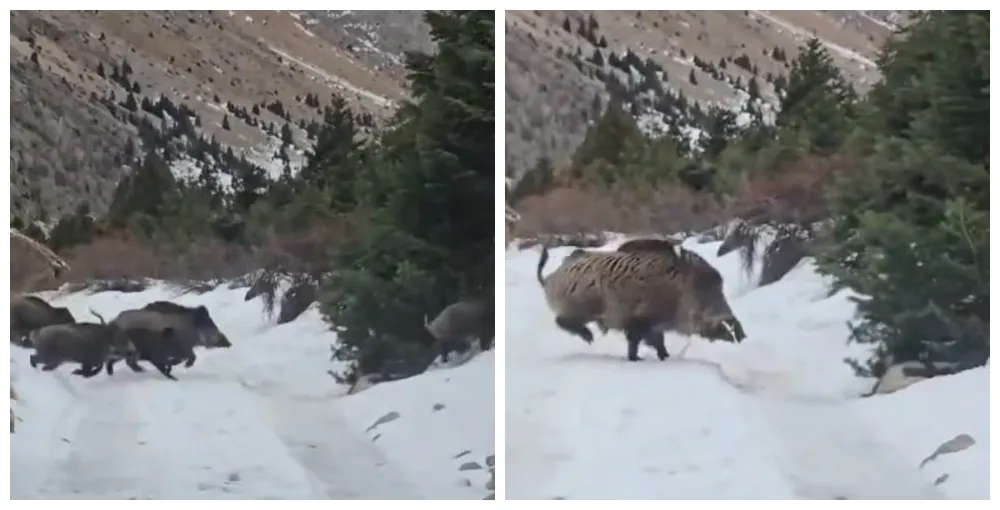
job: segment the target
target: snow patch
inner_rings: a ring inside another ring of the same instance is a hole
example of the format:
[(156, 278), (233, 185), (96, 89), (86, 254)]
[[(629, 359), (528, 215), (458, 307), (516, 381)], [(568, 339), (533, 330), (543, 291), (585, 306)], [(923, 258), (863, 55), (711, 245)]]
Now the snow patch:
[[(493, 355), (489, 352), (454, 370), (441, 369), (408, 379), (380, 385), (345, 399), (346, 387), (336, 384), (326, 371), (343, 367), (329, 361), (330, 346), (337, 340), (314, 306), (290, 324), (276, 325), (262, 312), (261, 297), (244, 302), (246, 288), (230, 289), (226, 284), (204, 294), (185, 293), (176, 286), (159, 283), (139, 293), (50, 291), (39, 294), (56, 306), (67, 306), (78, 319), (87, 318), (91, 307), (109, 319), (124, 309), (137, 308), (156, 300), (169, 300), (188, 306), (205, 305), (235, 346), (229, 349), (199, 350), (197, 363), (190, 368), (176, 367), (177, 381), (170, 381), (153, 370), (137, 373), (120, 364), (114, 374), (85, 379), (72, 375), (69, 365), (48, 373), (29, 367), (29, 350), (11, 346), (11, 374), (19, 399), (15, 409), (21, 420), (11, 437), (12, 499), (479, 499), (486, 495), (484, 470), (458, 472), (459, 463), (493, 454)], [(372, 422), (391, 410), (400, 418), (370, 430)], [(461, 460), (452, 457), (467, 450)]]
[(394, 105), (394, 102), (388, 98), (356, 86), (345, 80), (330, 74), (323, 70), (272, 46), (268, 46), (270, 50), (286, 59), (296, 63), (326, 81), (340, 88), (362, 96), (383, 107), (388, 108)]
[[(988, 498), (988, 367), (925, 381), (894, 394), (866, 399), (859, 398), (875, 381), (857, 377), (842, 358), (866, 355), (866, 347), (847, 343), (848, 323), (856, 309), (847, 290), (828, 297), (828, 281), (808, 258), (777, 283), (759, 289), (743, 277), (738, 253), (714, 256), (721, 242), (697, 243), (692, 236), (682, 244), (702, 256), (723, 275), (725, 295), (749, 337), (736, 344), (666, 334), (666, 346), (674, 357), (659, 363), (648, 348), (643, 362), (625, 362), (625, 343), (620, 332), (610, 332), (589, 345), (556, 327), (535, 277), (537, 250), (508, 250), (506, 258), (506, 474), (506, 494), (509, 499), (949, 499)], [(938, 445), (962, 432), (973, 437), (977, 443), (966, 450), (919, 465)], [(574, 248), (555, 248), (546, 274)], [(602, 249), (615, 249), (621, 237)], [(949, 478), (935, 486), (946, 471)], [(683, 357), (678, 352), (690, 343)]]

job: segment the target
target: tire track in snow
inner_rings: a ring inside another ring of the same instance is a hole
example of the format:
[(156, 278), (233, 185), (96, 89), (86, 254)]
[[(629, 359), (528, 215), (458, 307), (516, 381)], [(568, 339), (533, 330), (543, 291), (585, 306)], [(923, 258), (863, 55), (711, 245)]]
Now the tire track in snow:
[(404, 477), (390, 465), (375, 445), (366, 438), (349, 429), (337, 413), (335, 400), (296, 399), (259, 396), (263, 406), (269, 409), (277, 435), (295, 459), (317, 479), (328, 499), (398, 499), (403, 500), (424, 499), (419, 491)]
[(908, 466), (896, 460), (902, 457), (889, 450), (862, 421), (854, 417), (846, 399), (794, 390), (794, 374), (747, 369), (743, 378), (734, 376), (719, 363), (700, 359), (687, 359), (682, 361), (701, 365), (714, 370), (722, 381), (755, 401), (770, 424), (769, 440), (776, 452), (776, 458), (785, 476), (793, 484), (800, 499), (862, 499), (927, 500), (944, 498), (938, 489), (925, 481), (915, 466)]
[[(50, 481), (39, 489), (49, 497), (57, 499), (159, 499), (160, 493), (146, 483), (150, 480), (148, 470), (156, 465), (156, 457), (150, 453), (142, 435), (143, 424), (149, 420), (148, 410), (133, 400), (129, 395), (131, 387), (97, 388), (96, 380), (82, 382), (86, 386), (81, 392), (73, 388), (70, 392), (84, 401), (72, 407), (82, 408), (76, 432), (67, 438), (69, 451), (62, 464), (57, 466)], [(52, 375), (68, 388), (72, 387), (64, 378), (73, 376), (59, 373)]]

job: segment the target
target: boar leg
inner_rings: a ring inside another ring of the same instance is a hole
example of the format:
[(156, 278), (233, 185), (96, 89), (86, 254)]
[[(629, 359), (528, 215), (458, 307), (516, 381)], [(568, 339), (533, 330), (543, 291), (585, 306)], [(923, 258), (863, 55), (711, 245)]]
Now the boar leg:
[(662, 361), (670, 357), (666, 349), (664, 341), (665, 341), (664, 334), (661, 332), (650, 331), (645, 338), (645, 342), (656, 350), (657, 356), (660, 361)]
[(73, 371), (73, 374), (80, 375), (86, 378), (90, 378), (94, 376), (101, 371), (102, 365), (100, 364), (95, 365), (81, 364), (80, 368)]
[(570, 333), (580, 337), (589, 344), (593, 343), (594, 338), (592, 333), (586, 325), (573, 319), (565, 317), (556, 317), (555, 322), (560, 328)]
[(162, 374), (169, 379), (177, 381), (176, 377), (171, 374), (171, 366), (167, 363), (159, 363), (153, 362), (154, 367)]
[[(648, 320), (641, 318), (635, 317), (629, 319), (626, 323), (625, 334), (628, 344), (627, 355), (628, 361), (638, 361), (641, 359), (638, 355), (638, 349), (643, 340), (655, 337), (656, 334)], [(657, 348), (659, 355), (661, 351)]]
[[(135, 372), (144, 372), (144, 369), (138, 364), (139, 356), (127, 356), (125, 359), (126, 364)], [(147, 357), (143, 356), (144, 359), (148, 359)]]
[(485, 352), (485, 351), (489, 350), (492, 346), (493, 336), (484, 335), (480, 337), (480, 346), (481, 350)]
[(33, 368), (37, 368), (38, 360), (36, 353), (29, 356), (29, 362), (32, 367)]

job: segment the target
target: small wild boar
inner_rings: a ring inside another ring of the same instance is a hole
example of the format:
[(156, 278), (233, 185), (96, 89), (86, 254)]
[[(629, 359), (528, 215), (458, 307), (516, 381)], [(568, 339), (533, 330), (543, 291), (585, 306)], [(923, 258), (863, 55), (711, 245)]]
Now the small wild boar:
[(71, 312), (66, 308), (52, 306), (43, 299), (36, 296), (26, 295), (11, 295), (11, 342), (25, 347), (29, 346), (27, 342), (26, 335), (33, 330), (47, 325), (64, 324), (71, 324), (76, 322)]
[(480, 342), (481, 349), (485, 351), (489, 348), (494, 335), (493, 326), (493, 308), (484, 301), (477, 299), (459, 301), (448, 306), (431, 322), (425, 315), (425, 327), (434, 339), (436, 349), (440, 354), (443, 362), (447, 362), (449, 352), (454, 351), (465, 352), (477, 338)]
[(29, 340), (36, 350), (28, 359), (33, 368), (42, 363), (44, 371), (50, 371), (67, 362), (79, 363), (80, 367), (72, 373), (88, 378), (97, 374), (109, 359), (134, 356), (135, 350), (128, 337), (119, 329), (110, 324), (76, 323), (44, 326), (29, 333)]

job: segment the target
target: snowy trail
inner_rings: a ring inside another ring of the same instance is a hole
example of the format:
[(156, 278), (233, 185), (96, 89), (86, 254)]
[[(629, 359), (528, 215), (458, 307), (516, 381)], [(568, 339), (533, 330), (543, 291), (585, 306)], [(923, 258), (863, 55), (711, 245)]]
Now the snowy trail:
[[(740, 345), (695, 341), (685, 357), (659, 362), (648, 347), (640, 349), (641, 363), (625, 362), (625, 342), (619, 333), (599, 334), (591, 346), (555, 327), (534, 275), (538, 251), (507, 253), (507, 412), (506, 424), (507, 498), (515, 499), (941, 499), (945, 496), (858, 415), (847, 396), (857, 395), (858, 382), (841, 361), (845, 354), (842, 297), (827, 299), (807, 266), (798, 268), (799, 284), (739, 290), (737, 261), (714, 258), (715, 244), (693, 247), (724, 273), (730, 302), (752, 337)], [(677, 335), (667, 335), (667, 348), (675, 355), (686, 341)], [(556, 256), (546, 273), (559, 264)], [(789, 313), (789, 306), (796, 306), (799, 313)]]
[(851, 411), (833, 403), (796, 400), (764, 394), (756, 398), (772, 428), (772, 440), (776, 443), (777, 463), (782, 473), (794, 486), (797, 499), (934, 500), (945, 498), (935, 487), (922, 479), (916, 469), (900, 461), (900, 456), (878, 440), (872, 431), (866, 430), (861, 421), (853, 417)]
[[(455, 449), (462, 448), (481, 456), (492, 452), (492, 427), (485, 430), (476, 422), (475, 436), (454, 438), (454, 444), (427, 441), (429, 424), (408, 411), (384, 433), (387, 437), (377, 444), (366, 430), (379, 415), (414, 404), (430, 409), (435, 401), (451, 402), (433, 375), (422, 381), (420, 376), (351, 396), (328, 375), (330, 344), (336, 339), (314, 309), (291, 323), (276, 327), (260, 314), (259, 303), (243, 303), (242, 291), (221, 288), (203, 295), (170, 295), (157, 288), (138, 294), (106, 293), (51, 296), (53, 304), (67, 306), (79, 318), (92, 306), (107, 316), (162, 298), (188, 305), (207, 303), (216, 323), (234, 343), (231, 349), (199, 350), (197, 363), (190, 368), (175, 367), (176, 382), (167, 379), (144, 363), (145, 372), (136, 373), (120, 363), (113, 375), (100, 374), (88, 380), (71, 374), (69, 365), (48, 373), (29, 367), (29, 350), (11, 346), (11, 371), (21, 399), (16, 410), (21, 421), (11, 439), (12, 499), (369, 499), (482, 498), (483, 486), (458, 486), (459, 473), (451, 465)], [(481, 401), (492, 409), (492, 372), (479, 369), (453, 375), (466, 382), (448, 389), (457, 398)], [(469, 419), (458, 404), (435, 414), (436, 419), (461, 431)], [(413, 466), (434, 466), (427, 472), (414, 471)], [(412, 445), (414, 437), (426, 439), (418, 447)], [(493, 422), (492, 414), (474, 417)]]
[[(232, 498), (295, 499), (419, 497), (407, 490), (408, 484), (381, 471), (384, 465), (369, 442), (326, 413), (316, 411), (322, 404), (284, 404), (240, 390), (237, 382), (201, 380), (195, 381), (197, 374), (187, 374), (184, 384), (151, 379), (145, 374), (121, 374), (131, 376), (93, 382), (87, 390), (79, 426), (68, 440), (69, 453), (43, 488), (49, 497), (81, 499), (168, 499), (187, 498), (218, 499)], [(324, 424), (323, 437), (317, 437), (316, 423)]]

